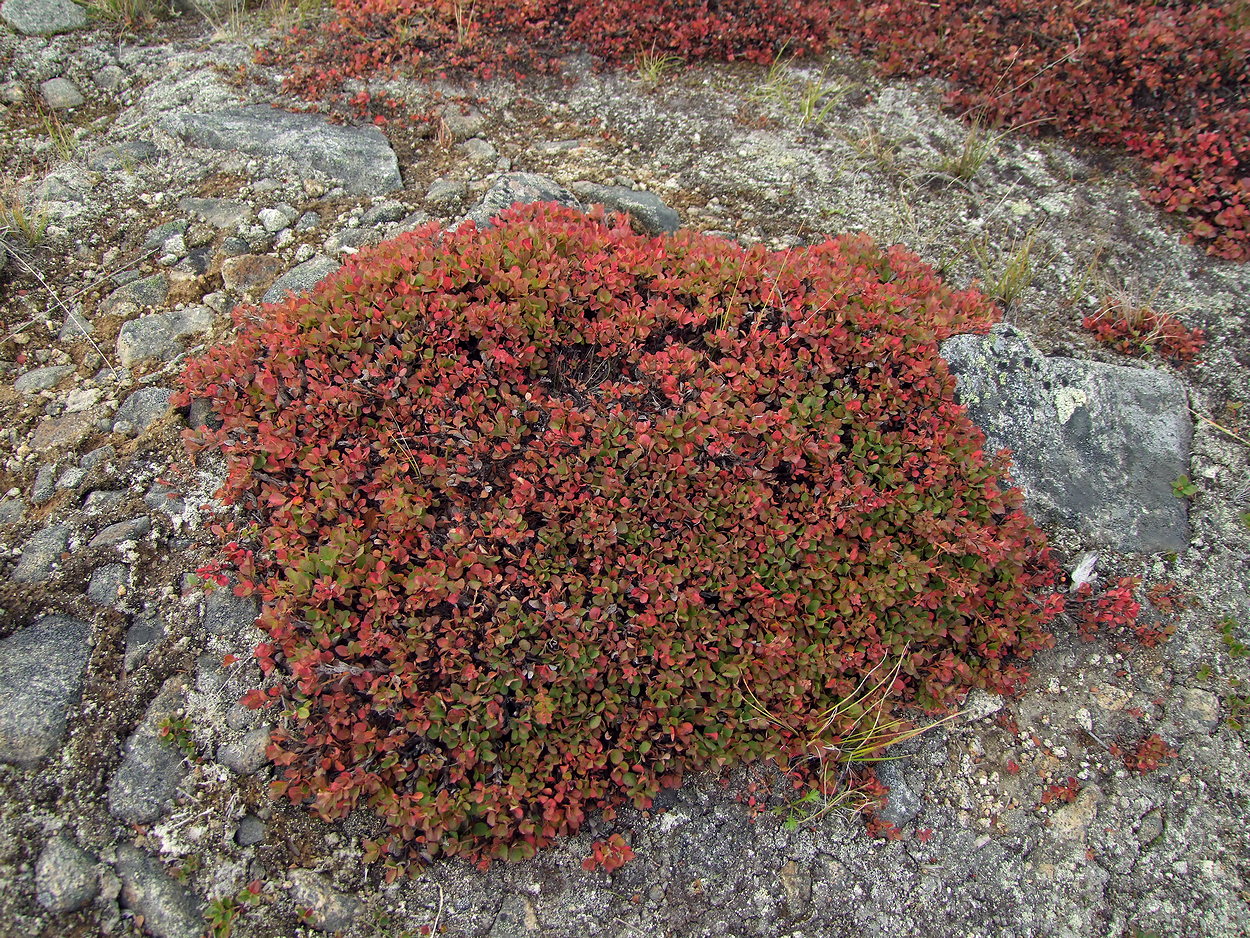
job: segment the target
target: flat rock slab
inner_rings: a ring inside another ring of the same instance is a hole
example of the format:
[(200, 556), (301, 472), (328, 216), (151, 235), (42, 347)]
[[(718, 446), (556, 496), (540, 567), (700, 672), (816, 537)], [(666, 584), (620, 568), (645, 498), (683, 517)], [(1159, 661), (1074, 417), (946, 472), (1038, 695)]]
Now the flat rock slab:
[(171, 810), (179, 787), (188, 771), (182, 752), (159, 736), (159, 727), (162, 720), (175, 714), (185, 699), (188, 688), (186, 679), (179, 676), (167, 680), (138, 727), (126, 742), (123, 760), (110, 780), (108, 795), (110, 814), (124, 822), (143, 824), (158, 820)]
[(573, 194), (549, 177), (531, 173), (517, 172), (501, 176), (485, 194), (481, 202), (475, 209), (467, 214), (466, 219), (474, 221), (480, 226), (489, 225), (493, 217), (516, 203), (553, 202), (572, 207), (580, 207), (578, 200)]
[(161, 863), (126, 843), (118, 851), (116, 871), (122, 885), (121, 898), (123, 905), (143, 917), (145, 931), (159, 938), (202, 938), (206, 926), (195, 897), (166, 873)]
[(290, 293), (301, 293), (312, 288), (324, 279), (338, 270), (341, 265), (336, 261), (323, 255), (315, 255), (278, 278), (263, 296), (263, 302), (269, 303), (280, 302)]
[(63, 616), (48, 616), (0, 642), (0, 761), (26, 768), (34, 767), (59, 747), (66, 731), (69, 710), (77, 701), (81, 692), (84, 672), (90, 653), (88, 642), (92, 629), (86, 624)]
[(1172, 481), (1189, 472), (1192, 425), (1182, 382), (1164, 372), (1042, 355), (1019, 330), (1001, 324), (987, 336), (957, 336), (944, 343), (941, 350), (958, 382), (958, 397), (987, 438), (986, 451), (1012, 450), (1014, 482), (1024, 491), (1030, 512), (1042, 523), (1064, 523), (1106, 546), (1125, 551), (1156, 552), (1184, 549), (1190, 537), (1185, 503), (1173, 494)]
[(87, 16), (84, 8), (68, 0), (6, 0), (0, 7), (0, 17), (12, 28), (25, 35), (48, 35), (80, 29), (87, 25)]
[(403, 188), (397, 158), (381, 131), (374, 127), (350, 127), (334, 125), (315, 115), (294, 113), (263, 107), (247, 107), (202, 114), (170, 114), (163, 118), (165, 128), (193, 146), (228, 151), (239, 151), (261, 156), (284, 157), (312, 167), (339, 181), (349, 193), (359, 195), (378, 195)]

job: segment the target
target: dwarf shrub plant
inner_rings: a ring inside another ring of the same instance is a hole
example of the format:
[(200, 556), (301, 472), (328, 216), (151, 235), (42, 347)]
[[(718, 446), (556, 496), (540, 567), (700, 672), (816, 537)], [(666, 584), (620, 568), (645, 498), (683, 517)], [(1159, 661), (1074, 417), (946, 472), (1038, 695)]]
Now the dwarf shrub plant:
[[(336, 17), (313, 30), (295, 31), (285, 46), (257, 54), (287, 69), (286, 88), (309, 97), (334, 97), (347, 78), (373, 78), (381, 69), (405, 67), (427, 75), (449, 70), (520, 75), (555, 68), (559, 57), (580, 46), (610, 64), (627, 65), (643, 56), (675, 56), (685, 60), (772, 62), (782, 49), (800, 56), (840, 47), (874, 56), (885, 75), (939, 77), (952, 83), (948, 100), (978, 128), (1018, 127), (1126, 148), (1144, 161), (1148, 171), (1143, 196), (1184, 221), (1188, 238), (1219, 258), (1250, 260), (1250, 109), (1245, 106), (1250, 79), (1250, 27), (1243, 2), (1160, 0), (1064, 0), (1046, 5), (1018, 0), (884, 0), (869, 4), (854, 0), (580, 0), (335, 0)], [(381, 122), (402, 112), (397, 102), (375, 101), (361, 91), (351, 105)]]
[(221, 447), (230, 467), (223, 495), (262, 520), (255, 550), (229, 544), (242, 583), (263, 598), (259, 655), (272, 687), (247, 696), (254, 707), (279, 701), (288, 717), (270, 747), (279, 792), (333, 820), (364, 806), (385, 820), (387, 835), (368, 849), (396, 866), (446, 853), (481, 860), (524, 857), (582, 824), (587, 812), (629, 802), (642, 807), (687, 772), (744, 760), (802, 759), (816, 734), (835, 750), (865, 719), (855, 691), (885, 673), (890, 686), (873, 698), (885, 725), (905, 705), (939, 710), (973, 686), (1010, 691), (1024, 677), (1016, 662), (1049, 642), (1054, 567), (1045, 544), (960, 405), (937, 343), (955, 332), (987, 329), (996, 309), (976, 291), (952, 292), (916, 256), (852, 235), (780, 254), (687, 232), (657, 239), (637, 235), (624, 219), (542, 205), (512, 207), (488, 229), (426, 227), (360, 253), (312, 294), (235, 313), (238, 337), (187, 366), (181, 402), (208, 397), (222, 424), (189, 434), (193, 447)]

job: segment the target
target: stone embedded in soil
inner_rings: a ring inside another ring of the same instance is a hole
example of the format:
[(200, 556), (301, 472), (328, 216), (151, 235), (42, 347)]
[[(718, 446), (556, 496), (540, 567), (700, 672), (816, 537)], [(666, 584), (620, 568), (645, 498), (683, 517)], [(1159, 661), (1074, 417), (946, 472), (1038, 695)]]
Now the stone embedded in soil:
[(0, 525), (16, 524), (21, 520), (26, 507), (20, 498), (4, 496), (0, 498)]
[(123, 760), (109, 781), (108, 796), (110, 813), (123, 822), (145, 824), (158, 820), (171, 810), (179, 787), (187, 772), (181, 750), (159, 737), (159, 724), (164, 718), (173, 716), (185, 699), (188, 688), (186, 677), (177, 676), (167, 680), (138, 727), (125, 743)]
[(98, 172), (114, 172), (124, 170), (130, 171), (139, 164), (154, 161), (158, 155), (158, 150), (152, 142), (144, 140), (121, 141), (95, 150), (87, 157), (87, 167)]
[(93, 573), (87, 589), (87, 596), (94, 604), (102, 606), (111, 606), (117, 603), (126, 592), (129, 580), (129, 568), (123, 563), (110, 563), (97, 568)]
[(127, 368), (137, 363), (151, 359), (167, 361), (177, 356), (183, 349), (183, 340), (191, 336), (208, 331), (214, 323), (215, 315), (206, 307), (198, 306), (175, 311), (152, 314), (124, 323), (119, 333), (116, 346), (120, 364)]
[(170, 113), (161, 118), (165, 128), (193, 146), (226, 151), (240, 151), (259, 156), (286, 157), (301, 165), (307, 165), (339, 181), (349, 193), (356, 195), (377, 195), (403, 188), (397, 158), (383, 134), (375, 127), (353, 127), (332, 125), (318, 115), (293, 113), (265, 107), (248, 107), (202, 114)]
[(243, 848), (263, 842), (265, 835), (265, 826), (263, 821), (255, 815), (249, 814), (243, 817), (238, 824), (234, 837), (236, 843)]
[(178, 516), (184, 514), (186, 507), (185, 498), (175, 488), (159, 483), (155, 483), (144, 496), (144, 504), (151, 509), (160, 511), (171, 516)]
[(185, 219), (176, 219), (164, 223), (155, 227), (149, 231), (140, 246), (140, 250), (152, 250), (160, 248), (173, 237), (183, 235), (189, 227), (189, 222)]
[(88, 414), (79, 412), (56, 417), (45, 417), (37, 425), (30, 438), (30, 447), (41, 452), (74, 447), (83, 441), (94, 430), (94, 422)]
[(654, 235), (676, 232), (681, 226), (680, 216), (655, 195), (644, 191), (637, 191), (620, 185), (604, 186), (584, 182), (573, 184), (571, 188), (583, 201), (602, 204), (612, 212), (627, 212), (646, 233)]
[(113, 510), (125, 497), (126, 493), (122, 491), (101, 489), (90, 492), (87, 497), (84, 506), (85, 511), (90, 514), (100, 514)]
[(400, 202), (392, 200), (385, 200), (367, 209), (361, 217), (360, 222), (361, 227), (367, 228), (400, 221), (408, 214), (407, 208)]
[(46, 105), (54, 110), (75, 108), (85, 103), (85, 99), (75, 84), (66, 78), (54, 78), (40, 83), (40, 95)]
[(875, 764), (877, 778), (890, 789), (886, 805), (877, 813), (881, 818), (901, 828), (912, 821), (921, 811), (921, 800), (909, 784), (905, 770), (905, 761), (888, 759)]
[(346, 252), (353, 252), (364, 246), (375, 244), (382, 240), (382, 232), (375, 228), (362, 228), (347, 228), (332, 234), (325, 242), (324, 249), (328, 254), (335, 255)]
[(67, 617), (54, 615), (45, 617), (0, 642), (0, 761), (31, 769), (58, 748), (66, 732), (69, 709), (77, 703), (82, 688), (83, 675), (90, 653), (88, 642), (92, 630), (87, 624)]
[(453, 103), (443, 107), (440, 113), (440, 121), (444, 130), (455, 140), (464, 140), (478, 134), (484, 126), (485, 120), (481, 111), (475, 108)]
[(121, 68), (115, 65), (105, 65), (94, 72), (92, 76), (93, 81), (100, 90), (108, 92), (116, 91), (126, 79), (126, 72)]
[(251, 217), (251, 208), (245, 203), (226, 199), (186, 197), (178, 201), (178, 207), (216, 228), (226, 230), (235, 230)]
[(56, 484), (57, 490), (68, 490), (77, 488), (80, 483), (84, 480), (87, 474), (86, 470), (74, 467), (65, 470), (58, 479)]
[(1173, 699), (1168, 702), (1165, 721), (1156, 729), (1166, 738), (1179, 738), (1191, 735), (1207, 736), (1216, 730), (1220, 724), (1221, 708), (1220, 699), (1212, 693), (1196, 688), (1182, 687), (1177, 692)]
[(526, 938), (539, 932), (529, 924), (536, 914), (528, 897), (516, 895), (505, 896), (486, 935), (486, 938)]
[(1025, 494), (1029, 511), (1042, 524), (1062, 523), (1116, 550), (1150, 552), (1185, 549), (1190, 536), (1185, 503), (1172, 492), (1172, 481), (1188, 473), (1192, 428), (1184, 385), (1175, 377), (1162, 371), (1043, 356), (1017, 328), (1000, 324), (987, 336), (960, 335), (943, 343), (942, 352), (958, 381), (958, 397), (987, 438), (986, 452), (1007, 448), (1013, 452), (1012, 478)]
[(450, 208), (462, 203), (467, 193), (467, 184), (462, 181), (443, 179), (436, 179), (430, 184), (425, 196), (425, 201), (433, 208)]
[(499, 156), (495, 147), (486, 140), (479, 138), (472, 138), (458, 145), (457, 149), (467, 159), (474, 162), (491, 162)]
[(65, 525), (51, 525), (31, 535), (22, 547), (21, 558), (11, 574), (11, 579), (17, 582), (31, 583), (45, 580), (51, 576), (54, 568), (67, 548), (70, 529)]
[(123, 666), (127, 673), (132, 672), (146, 657), (148, 653), (168, 632), (163, 618), (155, 614), (148, 614), (134, 618), (126, 633)]
[(95, 535), (89, 543), (90, 548), (97, 548), (115, 546), (145, 537), (151, 530), (151, 521), (145, 516), (134, 518), (114, 523), (107, 526)]
[(298, 212), (292, 207), (284, 203), (278, 206), (260, 209), (257, 213), (258, 220), (267, 232), (274, 234), (286, 227), (296, 218)]
[(164, 388), (148, 387), (132, 392), (114, 414), (112, 429), (114, 433), (138, 433), (144, 431), (168, 412), (172, 390)]
[(162, 305), (168, 295), (169, 287), (167, 279), (162, 273), (130, 281), (112, 292), (100, 305), (100, 311), (105, 314), (115, 313), (124, 303), (139, 307)]
[(478, 206), (466, 215), (466, 219), (474, 221), (480, 226), (490, 225), (492, 218), (515, 203), (553, 202), (572, 207), (579, 207), (577, 197), (549, 177), (525, 172), (514, 172), (500, 177), (485, 194)]
[(217, 750), (216, 761), (240, 775), (250, 775), (260, 770), (266, 762), (266, 751), (270, 738), (269, 727), (263, 726), (248, 731), (240, 739), (222, 744)]
[(202, 938), (205, 926), (198, 904), (193, 894), (170, 878), (161, 863), (127, 843), (118, 850), (116, 870), (122, 884), (121, 897), (124, 906), (144, 918), (144, 930), (159, 938)]
[(58, 914), (76, 911), (91, 903), (99, 892), (96, 860), (65, 835), (52, 837), (40, 854), (36, 866), (36, 899), (46, 911)]
[(51, 499), (56, 492), (57, 471), (55, 465), (45, 465), (40, 467), (32, 484), (30, 496), (33, 505), (41, 505)]
[(210, 634), (220, 636), (233, 636), (253, 626), (259, 613), (258, 605), (253, 598), (235, 596), (229, 587), (217, 588), (205, 598), (203, 617), (204, 627)]
[(52, 365), (33, 369), (22, 374), (14, 382), (14, 389), (23, 394), (32, 394), (55, 387), (63, 377), (75, 371), (74, 365)]
[(116, 452), (115, 448), (110, 445), (106, 444), (85, 455), (80, 459), (79, 464), (82, 468), (89, 470), (115, 456)]
[(0, 7), (0, 17), (15, 30), (25, 35), (48, 35), (80, 29), (87, 25), (87, 15), (83, 7), (68, 0), (6, 0)]
[(354, 898), (334, 890), (324, 878), (309, 870), (293, 870), (290, 874), (291, 885), (290, 894), (297, 909), (308, 909), (309, 919), (315, 929), (330, 933), (347, 930), (363, 909), (360, 902)]
[(279, 302), (289, 293), (299, 293), (311, 289), (322, 280), (338, 270), (341, 265), (336, 261), (323, 255), (316, 255), (278, 278), (263, 296), (263, 301), (267, 303)]
[(248, 254), (231, 257), (224, 261), (221, 272), (225, 288), (240, 293), (249, 293), (258, 289), (268, 287), (278, 276), (282, 268), (282, 260), (272, 255)]

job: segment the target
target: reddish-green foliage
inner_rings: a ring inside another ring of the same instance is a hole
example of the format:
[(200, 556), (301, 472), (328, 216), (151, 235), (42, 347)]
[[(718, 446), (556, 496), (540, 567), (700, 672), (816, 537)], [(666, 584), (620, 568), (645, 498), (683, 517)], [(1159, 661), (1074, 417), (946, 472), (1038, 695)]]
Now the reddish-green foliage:
[(1040, 801), (1040, 805), (1047, 805), (1055, 802), (1074, 803), (1082, 787), (1075, 777), (1068, 777), (1065, 782), (1050, 784), (1044, 789)]
[(1123, 758), (1126, 766), (1130, 769), (1139, 773), (1144, 773), (1156, 770), (1164, 763), (1176, 757), (1178, 753), (1161, 737), (1157, 734), (1152, 734), (1141, 739), (1132, 751), (1123, 753)]
[[(1150, 178), (1144, 196), (1187, 221), (1189, 237), (1217, 256), (1237, 260), (1250, 259), (1250, 107), (1245, 103), (1250, 83), (1250, 18), (1224, 3), (1171, 0), (1087, 0), (1042, 4), (1018, 0), (890, 0), (869, 4), (853, 0), (786, 2), (779, 0), (627, 0), (623, 2), (535, 0), (336, 0), (337, 17), (317, 32), (296, 32), (283, 50), (261, 54), (288, 67), (287, 88), (307, 96), (325, 96), (349, 78), (370, 78), (389, 67), (415, 67), (421, 74), (459, 68), (487, 76), (500, 69), (517, 73), (551, 69), (555, 59), (578, 44), (611, 63), (627, 63), (638, 53), (672, 54), (688, 59), (771, 61), (781, 48), (800, 56), (843, 41), (853, 50), (874, 54), (886, 75), (936, 76), (952, 81), (951, 103), (981, 120), (1128, 148), (1147, 162)], [(368, 93), (352, 102), (361, 111), (369, 111)]]
[(596, 841), (592, 846), (592, 854), (583, 861), (582, 866), (588, 871), (593, 871), (600, 868), (609, 873), (619, 868), (634, 857), (634, 852), (631, 846), (618, 834), (612, 834), (607, 841)]
[(1083, 325), (1099, 341), (1124, 354), (1141, 355), (1153, 351), (1179, 366), (1194, 362), (1205, 343), (1205, 336), (1203, 330), (1186, 328), (1174, 314), (1156, 311), (1148, 306), (1139, 306), (1109, 300), (1098, 313), (1084, 318)]
[(783, 46), (792, 53), (819, 52), (830, 32), (827, 5), (811, 0), (636, 0), (624, 3), (572, 3), (560, 0), (335, 0), (336, 17), (317, 31), (295, 30), (281, 50), (260, 53), (262, 61), (275, 61), (293, 69), (285, 80), (286, 89), (311, 97), (323, 96), (350, 78), (370, 78), (385, 68), (410, 67), (424, 73), (458, 70), (489, 78), (500, 70), (518, 75), (556, 68), (556, 59), (582, 45), (612, 64), (629, 63), (640, 50), (689, 58), (769, 63)]
[(1250, 83), (1250, 24), (1227, 3), (1180, 0), (1086, 0), (1044, 4), (1015, 0), (887, 0), (872, 4), (836, 0), (837, 21), (859, 50), (874, 52), (886, 74), (946, 77), (957, 84), (949, 99), (963, 111), (1006, 125), (1029, 125), (1034, 132), (1050, 129), (1098, 143), (1124, 146), (1146, 160), (1151, 174), (1145, 197), (1187, 220), (1190, 237), (1217, 256), (1238, 260), (1250, 259), (1250, 109), (1245, 102)]
[(190, 435), (193, 445), (222, 447), (230, 464), (224, 495), (261, 519), (257, 552), (227, 545), (242, 585), (264, 598), (258, 658), (276, 685), (247, 699), (255, 707), (280, 698), (288, 714), (269, 751), (281, 774), (276, 789), (334, 819), (365, 805), (386, 820), (389, 836), (369, 851), (398, 863), (452, 853), (479, 859), (525, 856), (581, 824), (587, 811), (627, 800), (641, 807), (688, 770), (740, 760), (802, 760), (813, 737), (837, 740), (865, 715), (851, 704), (831, 727), (822, 716), (868, 681), (891, 675), (883, 706), (944, 707), (973, 685), (1008, 691), (1024, 676), (1011, 661), (1047, 644), (1055, 569), (1041, 536), (982, 449), (983, 437), (959, 406), (937, 342), (956, 331), (987, 328), (995, 309), (975, 291), (951, 292), (917, 257), (849, 235), (803, 250), (773, 253), (687, 232), (654, 240), (634, 234), (627, 221), (550, 206), (514, 206), (489, 229), (427, 227), (362, 252), (311, 295), (236, 313), (238, 339), (187, 365), (181, 401), (209, 397), (223, 425)]
[(1095, 595), (1091, 583), (1082, 583), (1071, 603), (1077, 621), (1078, 633), (1087, 641), (1093, 641), (1099, 630), (1104, 628), (1113, 629), (1117, 628), (1136, 629), (1141, 607), (1134, 594), (1142, 582), (1137, 577), (1122, 577), (1117, 584)]

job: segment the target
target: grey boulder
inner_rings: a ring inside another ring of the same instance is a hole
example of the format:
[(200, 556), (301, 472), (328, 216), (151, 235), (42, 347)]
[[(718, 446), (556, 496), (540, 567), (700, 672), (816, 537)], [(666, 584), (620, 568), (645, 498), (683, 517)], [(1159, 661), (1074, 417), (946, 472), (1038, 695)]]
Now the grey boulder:
[(213, 326), (214, 314), (206, 307), (198, 306), (176, 311), (150, 314), (123, 324), (117, 340), (117, 353), (121, 364), (127, 368), (139, 362), (152, 359), (169, 361), (183, 350), (182, 339), (207, 331)]
[(1056, 357), (1047, 359), (1017, 328), (1000, 324), (988, 336), (962, 335), (944, 342), (941, 350), (958, 382), (958, 397), (987, 438), (987, 453), (1004, 448), (1012, 450), (1012, 477), (1025, 495), (1029, 511), (1040, 523), (1060, 523), (1116, 550), (1148, 552), (1180, 550), (1188, 544), (1189, 532), (1185, 502), (1174, 495), (1171, 483), (1189, 470), (1192, 429), (1185, 389), (1179, 380), (1165, 372)]
[(263, 296), (263, 302), (270, 303), (280, 302), (290, 293), (301, 293), (312, 288), (339, 269), (341, 265), (336, 261), (323, 255), (317, 255), (291, 269), (276, 280)]
[(112, 429), (117, 433), (123, 432), (136, 433), (144, 431), (169, 411), (169, 402), (173, 392), (169, 388), (147, 387), (138, 390), (129, 395), (115, 413)]
[(109, 810), (112, 815), (126, 823), (141, 824), (152, 823), (168, 813), (187, 770), (182, 752), (159, 736), (160, 723), (167, 717), (173, 716), (189, 688), (184, 677), (173, 677), (165, 683), (140, 724), (125, 744), (123, 760), (109, 782)]
[(0, 641), (0, 760), (24, 768), (34, 767), (59, 747), (67, 728), (69, 710), (80, 698), (85, 668), (90, 654), (88, 643), (91, 631), (87, 624), (62, 616), (48, 616)]

